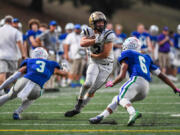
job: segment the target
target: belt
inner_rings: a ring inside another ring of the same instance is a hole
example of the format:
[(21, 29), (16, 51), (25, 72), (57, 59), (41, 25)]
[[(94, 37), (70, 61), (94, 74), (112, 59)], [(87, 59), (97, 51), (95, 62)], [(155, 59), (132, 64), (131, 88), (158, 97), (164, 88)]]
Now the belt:
[(109, 65), (114, 62), (109, 62), (111, 63), (104, 63), (100, 65)]
[(109, 65), (111, 63), (107, 63), (105, 64), (100, 64), (103, 65)]

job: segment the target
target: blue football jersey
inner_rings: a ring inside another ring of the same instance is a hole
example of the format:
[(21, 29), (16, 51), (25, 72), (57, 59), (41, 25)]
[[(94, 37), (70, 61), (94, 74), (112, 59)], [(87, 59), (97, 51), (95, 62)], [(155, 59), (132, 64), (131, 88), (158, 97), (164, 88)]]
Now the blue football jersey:
[(21, 67), (26, 65), (27, 66), (26, 75), (25, 73), (24, 77), (40, 85), (41, 88), (43, 88), (44, 83), (46, 83), (50, 78), (54, 72), (55, 67), (56, 68), (60, 69), (60, 65), (57, 62), (43, 59), (32, 59), (30, 58), (25, 60), (21, 63)]
[(147, 80), (148, 81), (152, 80), (151, 79), (150, 75), (150, 71), (158, 69), (158, 68), (153, 62), (150, 56), (146, 54), (142, 54), (136, 51), (131, 50), (127, 50), (122, 52), (120, 58), (119, 56), (118, 60), (121, 64), (122, 60), (126, 60), (124, 61), (128, 64), (128, 68), (129, 76), (131, 77), (136, 76), (140, 76)]
[(143, 49), (148, 47), (147, 42), (147, 37), (149, 37), (151, 36), (147, 33), (146, 32), (140, 33), (136, 31), (134, 32), (132, 32), (131, 35), (139, 39), (142, 44), (141, 48)]
[(152, 42), (157, 42), (158, 38), (158, 36), (156, 36), (150, 35), (150, 38)]
[(174, 46), (179, 49), (180, 47), (180, 34), (176, 33), (175, 35), (174, 33)]

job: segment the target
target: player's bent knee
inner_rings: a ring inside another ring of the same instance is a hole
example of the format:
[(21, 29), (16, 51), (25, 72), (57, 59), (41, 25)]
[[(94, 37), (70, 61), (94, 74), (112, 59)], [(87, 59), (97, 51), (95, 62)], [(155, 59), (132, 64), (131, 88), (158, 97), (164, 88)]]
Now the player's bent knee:
[(121, 106), (125, 108), (127, 105), (131, 104), (131, 102), (125, 98), (122, 98), (119, 103)]
[(83, 86), (85, 89), (89, 89), (91, 87), (92, 83), (90, 82), (85, 82), (83, 85)]

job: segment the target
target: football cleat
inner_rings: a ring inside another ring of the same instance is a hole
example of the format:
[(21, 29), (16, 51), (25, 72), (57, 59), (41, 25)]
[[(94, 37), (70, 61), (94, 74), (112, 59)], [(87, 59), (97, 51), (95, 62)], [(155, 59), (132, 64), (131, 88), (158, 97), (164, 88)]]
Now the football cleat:
[(66, 117), (74, 117), (72, 116), (76, 115), (80, 113), (80, 111), (73, 109), (75, 110), (68, 111), (63, 115)]
[(16, 120), (21, 120), (22, 119), (20, 114), (16, 113), (13, 113), (13, 119)]
[(128, 123), (127, 127), (128, 126), (133, 126), (133, 125), (137, 119), (142, 117), (142, 114), (137, 111), (133, 114), (131, 115), (130, 115)]
[(97, 116), (93, 118), (88, 119), (90, 120), (88, 121), (92, 124), (97, 124), (101, 122), (102, 121), (104, 116)]

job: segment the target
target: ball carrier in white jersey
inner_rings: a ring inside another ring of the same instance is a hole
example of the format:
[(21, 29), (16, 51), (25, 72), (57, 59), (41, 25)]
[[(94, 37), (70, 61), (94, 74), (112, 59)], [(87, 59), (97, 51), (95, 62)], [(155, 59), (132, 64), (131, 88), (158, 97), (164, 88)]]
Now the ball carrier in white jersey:
[(112, 49), (113, 45), (113, 41), (115, 40), (115, 34), (110, 30), (106, 30), (105, 28), (107, 23), (105, 15), (101, 12), (97, 11), (91, 14), (89, 18), (89, 23), (90, 27), (88, 27), (82, 30), (82, 37), (80, 45), (83, 47), (86, 47), (88, 51), (87, 51), (90, 58), (90, 62), (87, 70), (85, 83), (81, 87), (79, 95), (77, 104), (76, 104), (74, 109), (65, 113), (65, 117), (71, 117), (79, 113), (80, 113), (81, 109), (85, 106), (94, 95), (95, 92), (104, 84), (111, 73), (113, 68), (113, 64), (114, 58)]

